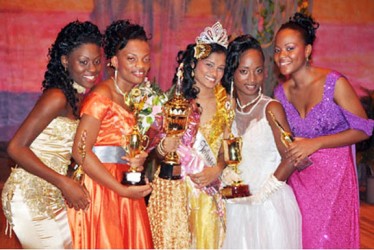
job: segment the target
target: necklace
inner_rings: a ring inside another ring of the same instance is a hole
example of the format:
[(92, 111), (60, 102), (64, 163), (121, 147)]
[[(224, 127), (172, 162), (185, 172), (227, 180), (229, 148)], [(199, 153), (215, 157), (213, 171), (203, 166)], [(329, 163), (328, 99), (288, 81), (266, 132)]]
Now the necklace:
[(262, 93), (259, 97), (258, 99), (258, 97), (254, 100), (258, 101), (256, 102), (255, 103), (251, 109), (247, 112), (244, 112), (242, 108), (241, 111), (237, 109), (237, 110), (239, 113), (248, 115), (256, 108), (259, 103), (260, 97), (261, 99)]
[(251, 101), (246, 104), (242, 106), (240, 103), (239, 99), (237, 97), (236, 101), (238, 106), (242, 111), (247, 107), (256, 102), (260, 99), (262, 95), (260, 91), (259, 92), (259, 93), (257, 97)]
[(72, 87), (76, 90), (78, 94), (82, 94), (86, 92), (86, 88), (81, 85), (80, 85), (76, 82), (74, 80)]
[(116, 81), (113, 77), (111, 77), (114, 83), (115, 88), (118, 94), (120, 94), (124, 96), (124, 98), (127, 94), (128, 93), (123, 92), (119, 87)]

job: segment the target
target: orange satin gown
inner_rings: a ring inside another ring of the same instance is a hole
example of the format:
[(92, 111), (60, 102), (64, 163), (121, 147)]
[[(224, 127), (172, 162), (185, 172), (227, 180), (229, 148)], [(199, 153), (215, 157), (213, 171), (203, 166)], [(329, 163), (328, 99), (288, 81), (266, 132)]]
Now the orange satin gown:
[[(69, 220), (72, 233), (73, 243), (73, 248), (120, 248), (124, 249), (143, 248), (153, 248), (152, 240), (148, 216), (144, 199), (135, 200), (123, 197), (105, 187), (98, 184), (87, 175), (85, 177), (85, 184), (91, 196), (91, 203), (89, 208), (86, 212), (69, 209)], [(122, 133), (130, 133), (135, 122), (133, 115), (111, 100), (96, 93), (91, 93), (84, 102), (81, 113), (92, 116), (101, 121), (101, 125), (95, 146), (121, 146), (121, 141)], [(120, 182), (123, 176), (123, 172), (127, 170), (129, 166), (125, 164), (113, 163), (103, 163), (104, 167)]]

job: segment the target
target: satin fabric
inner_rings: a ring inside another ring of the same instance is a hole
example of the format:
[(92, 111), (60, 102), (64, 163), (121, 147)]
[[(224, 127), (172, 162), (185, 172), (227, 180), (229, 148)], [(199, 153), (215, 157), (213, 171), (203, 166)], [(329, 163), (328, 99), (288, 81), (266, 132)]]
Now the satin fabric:
[[(71, 248), (71, 238), (66, 213), (65, 202), (60, 190), (55, 186), (41, 178), (28, 172), (19, 166), (15, 166), (4, 186), (2, 194), (2, 198), (3, 210), (9, 224), (13, 227), (16, 234), (24, 248)], [(39, 159), (48, 167), (62, 175), (66, 175), (67, 170), (71, 157), (71, 150), (78, 122), (65, 117), (58, 117), (53, 120), (48, 125), (31, 144), (30, 148)]]
[[(98, 184), (86, 175), (84, 183), (91, 196), (91, 203), (89, 208), (86, 212), (69, 209), (69, 220), (71, 227), (74, 248), (153, 248), (150, 227), (144, 199), (137, 200), (121, 197), (116, 193)], [(96, 93), (91, 93), (84, 102), (82, 109), (82, 114), (89, 115), (101, 121), (101, 125), (95, 146), (101, 146), (105, 145), (116, 146), (121, 146), (122, 134), (130, 133), (135, 122), (133, 115), (109, 99)], [(129, 166), (125, 164), (115, 163), (103, 163), (104, 167), (120, 182), (122, 178), (123, 172), (128, 170)]]
[(32, 217), (28, 206), (24, 202), (24, 198), (19, 189), (16, 189), (14, 196), (11, 202), (13, 217), (12, 219), (15, 226), (13, 228), (23, 248), (50, 249), (68, 249), (72, 247), (72, 242), (66, 210), (64, 208), (57, 210), (54, 218), (40, 219), (39, 220)]

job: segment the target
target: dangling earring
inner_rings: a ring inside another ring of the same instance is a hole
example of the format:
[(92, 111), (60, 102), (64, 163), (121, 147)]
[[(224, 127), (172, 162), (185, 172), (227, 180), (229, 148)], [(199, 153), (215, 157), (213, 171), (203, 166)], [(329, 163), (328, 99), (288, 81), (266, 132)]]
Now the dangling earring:
[(309, 67), (310, 65), (310, 61), (309, 57), (310, 56), (306, 57), (306, 66)]
[(195, 76), (194, 71), (193, 69), (191, 72), (191, 76), (194, 77)]
[(259, 90), (259, 94), (263, 93), (262, 92), (262, 87), (260, 85)]
[(115, 67), (114, 75), (114, 79), (117, 84), (118, 71), (117, 67), (116, 69)]
[(231, 100), (233, 97), (234, 83), (234, 82), (232, 79), (231, 83), (231, 87), (230, 94)]

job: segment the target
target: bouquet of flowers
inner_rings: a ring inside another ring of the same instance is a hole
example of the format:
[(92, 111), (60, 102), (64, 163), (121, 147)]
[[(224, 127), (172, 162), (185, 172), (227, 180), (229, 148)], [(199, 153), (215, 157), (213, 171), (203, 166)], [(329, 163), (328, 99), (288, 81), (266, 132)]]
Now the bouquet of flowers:
[[(162, 137), (161, 133), (162, 129), (162, 107), (168, 100), (167, 96), (159, 87), (155, 82), (151, 83), (147, 78), (145, 81), (132, 89), (125, 100), (126, 104), (132, 109), (134, 110), (134, 103), (141, 103), (141, 104), (136, 111), (137, 123), (139, 130), (142, 135), (148, 135), (150, 141), (147, 150), (149, 152), (156, 146)], [(134, 100), (134, 96), (136, 96), (142, 100)], [(135, 91), (137, 94), (135, 95)]]

